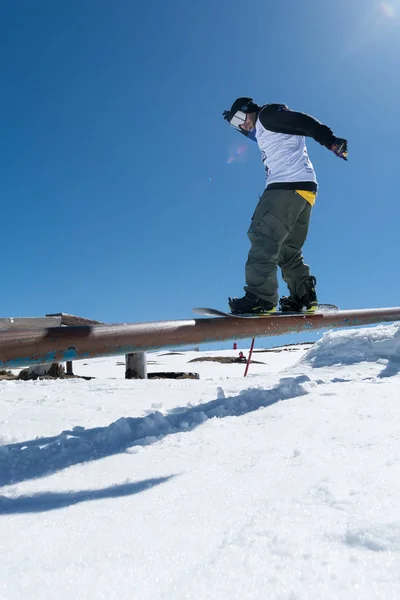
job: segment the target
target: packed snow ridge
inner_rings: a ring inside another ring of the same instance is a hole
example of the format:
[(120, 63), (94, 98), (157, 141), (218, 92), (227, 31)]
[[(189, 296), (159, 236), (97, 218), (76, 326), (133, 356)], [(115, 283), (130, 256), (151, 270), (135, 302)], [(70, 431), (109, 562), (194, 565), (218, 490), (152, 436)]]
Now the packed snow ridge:
[(381, 373), (381, 377), (394, 375), (399, 372), (400, 364), (400, 325), (395, 324), (388, 326), (381, 326), (373, 328), (364, 328), (359, 330), (335, 331), (330, 332), (311, 348), (303, 358), (302, 362), (316, 368), (321, 367), (329, 367), (341, 364), (350, 365), (363, 362), (387, 361), (387, 368)]

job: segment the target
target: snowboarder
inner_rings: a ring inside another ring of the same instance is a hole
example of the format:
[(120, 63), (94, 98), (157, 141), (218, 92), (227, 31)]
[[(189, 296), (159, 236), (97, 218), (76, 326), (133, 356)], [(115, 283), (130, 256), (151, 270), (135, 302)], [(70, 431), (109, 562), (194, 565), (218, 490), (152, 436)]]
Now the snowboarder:
[(230, 110), (223, 113), (224, 119), (241, 133), (258, 143), (267, 175), (266, 187), (254, 212), (248, 234), (251, 244), (245, 269), (245, 297), (228, 299), (232, 314), (256, 313), (267, 314), (275, 312), (278, 301), (277, 265), (281, 268), (283, 278), (288, 286), (290, 294), (279, 299), (280, 311), (300, 311), (304, 308), (311, 312), (317, 307), (316, 280), (310, 273), (310, 267), (303, 262), (302, 248), (306, 240), (312, 207), (315, 203), (318, 187), (315, 172), (307, 152), (305, 136), (312, 138), (341, 158), (347, 160), (347, 140), (334, 136), (330, 128), (309, 115), (291, 110), (284, 104), (268, 104), (260, 106), (250, 98), (241, 97), (234, 102)]

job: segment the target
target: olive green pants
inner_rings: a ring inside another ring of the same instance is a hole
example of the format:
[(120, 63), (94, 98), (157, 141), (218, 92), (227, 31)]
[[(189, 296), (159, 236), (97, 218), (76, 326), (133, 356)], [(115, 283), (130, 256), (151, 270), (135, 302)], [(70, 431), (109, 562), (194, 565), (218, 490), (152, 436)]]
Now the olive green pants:
[(291, 295), (303, 296), (305, 292), (304, 282), (310, 275), (310, 267), (303, 262), (302, 248), (307, 236), (311, 212), (311, 205), (294, 190), (285, 190), (275, 189), (264, 191), (254, 213), (248, 233), (251, 245), (245, 269), (246, 285), (244, 289), (262, 299), (277, 305), (278, 301), (277, 265), (281, 268), (283, 280), (287, 283)]

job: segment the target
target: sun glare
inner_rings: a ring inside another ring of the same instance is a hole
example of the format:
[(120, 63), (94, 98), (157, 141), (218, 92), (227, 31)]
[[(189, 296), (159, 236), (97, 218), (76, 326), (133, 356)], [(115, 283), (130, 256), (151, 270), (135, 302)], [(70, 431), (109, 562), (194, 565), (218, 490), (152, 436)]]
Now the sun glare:
[(380, 10), (383, 15), (389, 18), (394, 18), (396, 15), (396, 8), (393, 2), (381, 2), (380, 5)]
[(400, 26), (400, 0), (389, 0), (386, 1), (374, 3), (370, 10), (364, 14), (360, 14), (358, 19), (354, 26), (354, 29), (351, 37), (348, 41), (344, 51), (346, 55), (361, 51), (371, 44), (378, 43), (388, 38), (388, 43), (392, 43), (394, 30)]
[(240, 146), (230, 146), (229, 151), (229, 157), (226, 164), (230, 164), (234, 162), (243, 162), (246, 158), (247, 152), (247, 148), (244, 144)]

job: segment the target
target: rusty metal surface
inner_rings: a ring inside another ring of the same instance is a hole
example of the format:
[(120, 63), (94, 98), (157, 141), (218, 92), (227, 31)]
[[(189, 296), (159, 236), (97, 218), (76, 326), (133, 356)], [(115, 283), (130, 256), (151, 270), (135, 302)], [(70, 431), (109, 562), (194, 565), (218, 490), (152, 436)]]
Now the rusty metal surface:
[(133, 352), (169, 348), (234, 339), (258, 337), (277, 336), (289, 333), (334, 328), (341, 328), (385, 322), (400, 321), (400, 307), (393, 308), (354, 310), (323, 314), (245, 319), (229, 317), (223, 318), (202, 318), (198, 319), (127, 324), (74, 326), (70, 327), (57, 327), (34, 330), (12, 330), (0, 331), (0, 368), (18, 368), (35, 364), (127, 354)]

